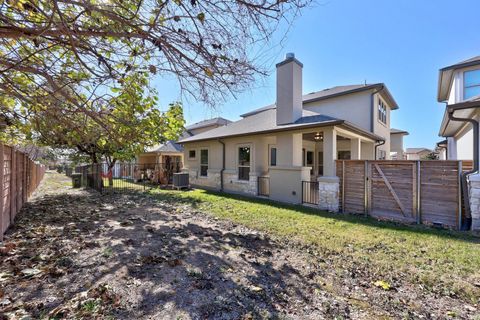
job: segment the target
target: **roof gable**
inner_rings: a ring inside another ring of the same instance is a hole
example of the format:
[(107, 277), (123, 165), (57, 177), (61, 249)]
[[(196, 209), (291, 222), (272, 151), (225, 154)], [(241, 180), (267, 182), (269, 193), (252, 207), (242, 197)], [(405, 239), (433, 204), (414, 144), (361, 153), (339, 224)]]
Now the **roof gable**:
[(439, 70), (439, 74), (437, 94), (437, 102), (443, 102), (448, 100), (448, 96), (451, 88), (453, 79), (453, 75), (456, 70), (473, 66), (480, 65), (480, 56), (477, 56), (457, 63), (443, 68)]

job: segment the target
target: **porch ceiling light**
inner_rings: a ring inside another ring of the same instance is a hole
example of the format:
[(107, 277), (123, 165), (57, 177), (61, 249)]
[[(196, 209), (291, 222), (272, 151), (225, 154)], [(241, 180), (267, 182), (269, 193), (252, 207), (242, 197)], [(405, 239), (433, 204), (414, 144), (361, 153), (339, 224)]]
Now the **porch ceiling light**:
[(319, 141), (319, 140), (323, 140), (323, 136), (319, 134), (321, 133), (317, 132), (314, 136), (314, 140)]

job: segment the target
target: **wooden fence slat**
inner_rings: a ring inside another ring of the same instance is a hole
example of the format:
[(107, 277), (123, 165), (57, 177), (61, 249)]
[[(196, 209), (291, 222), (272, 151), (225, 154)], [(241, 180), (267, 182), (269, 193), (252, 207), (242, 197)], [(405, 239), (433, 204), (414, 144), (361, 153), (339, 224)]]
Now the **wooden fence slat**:
[(379, 174), (381, 175), (385, 184), (389, 190), (391, 194), (394, 198), (402, 212), (403, 215), (406, 216), (406, 211), (403, 205), (395, 192), (387, 178), (385, 176), (379, 165), (375, 163), (374, 165)]

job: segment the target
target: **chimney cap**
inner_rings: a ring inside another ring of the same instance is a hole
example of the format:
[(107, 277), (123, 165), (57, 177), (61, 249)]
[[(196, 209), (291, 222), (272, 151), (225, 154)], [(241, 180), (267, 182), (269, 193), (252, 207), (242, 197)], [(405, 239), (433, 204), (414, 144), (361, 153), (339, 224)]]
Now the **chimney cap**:
[(276, 64), (276, 66), (277, 68), (281, 66), (290, 62), (296, 62), (299, 66), (303, 67), (303, 65), (300, 61), (295, 58), (295, 54), (292, 52), (288, 52), (290, 53), (286, 53), (285, 58), (286, 59), (281, 62)]

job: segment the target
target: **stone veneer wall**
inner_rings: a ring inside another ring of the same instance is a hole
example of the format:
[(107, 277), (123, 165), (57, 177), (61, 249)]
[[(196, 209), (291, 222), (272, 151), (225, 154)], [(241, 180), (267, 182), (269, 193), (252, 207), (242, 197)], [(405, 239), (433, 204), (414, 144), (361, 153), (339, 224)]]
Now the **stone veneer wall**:
[(468, 177), (469, 181), (469, 195), (470, 207), (472, 219), (472, 223), (471, 230), (480, 230), (480, 174), (473, 174)]
[(319, 202), (318, 207), (323, 210), (327, 210), (333, 212), (339, 212), (339, 177), (320, 177), (317, 179), (319, 186)]
[[(224, 191), (230, 192), (250, 194), (251, 195), (257, 195), (257, 175), (251, 172), (249, 181), (238, 180), (238, 173), (233, 170), (225, 170), (223, 176), (224, 174)], [(189, 180), (190, 184), (196, 186), (203, 187), (220, 190), (221, 186), (221, 175), (219, 170), (215, 170), (209, 169), (206, 177), (199, 176), (199, 171), (195, 170), (188, 170), (189, 176)]]

